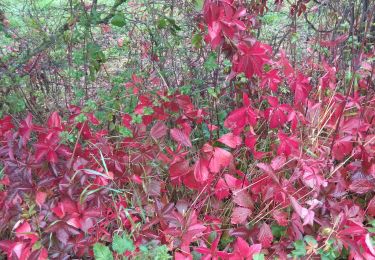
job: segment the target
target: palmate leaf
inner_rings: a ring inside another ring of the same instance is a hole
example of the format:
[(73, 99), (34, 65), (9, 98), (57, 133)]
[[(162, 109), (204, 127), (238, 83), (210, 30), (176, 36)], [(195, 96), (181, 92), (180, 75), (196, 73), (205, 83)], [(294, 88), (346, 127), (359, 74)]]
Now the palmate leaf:
[(265, 258), (264, 254), (260, 253), (255, 254), (253, 256), (253, 260), (264, 260)]
[(218, 68), (218, 65), (216, 61), (217, 59), (217, 54), (213, 52), (211, 52), (208, 56), (208, 57), (204, 64), (204, 68), (208, 70), (208, 71), (212, 71)]
[(170, 134), (173, 139), (178, 143), (184, 146), (192, 148), (192, 144), (189, 137), (186, 133), (181, 130), (177, 128), (174, 128), (170, 130)]
[(255, 244), (249, 245), (248, 242), (240, 237), (238, 237), (234, 246), (234, 251), (235, 259), (254, 259), (255, 255), (260, 254), (260, 252), (262, 248), (261, 244)]
[(202, 46), (202, 42), (203, 38), (201, 34), (196, 33), (192, 38), (192, 42), (191, 40), (193, 46), (198, 49), (199, 48)]
[(306, 255), (307, 253), (305, 246), (305, 245), (304, 241), (300, 240), (297, 240), (294, 244), (295, 249), (292, 251), (292, 255), (295, 257), (302, 257)]
[(271, 229), (268, 224), (264, 223), (263, 223), (258, 234), (258, 238), (259, 240), (262, 245), (262, 247), (267, 248), (271, 246), (273, 239), (273, 235)]
[(263, 44), (259, 42), (256, 42), (251, 46), (244, 42), (240, 42), (238, 45), (238, 48), (241, 54), (237, 58), (234, 62), (233, 70), (238, 73), (243, 72), (249, 80), (253, 75), (261, 76), (263, 69), (263, 65), (270, 59), (268, 55), (269, 49), (270, 51), (270, 46)]
[(121, 237), (117, 234), (115, 234), (113, 238), (112, 246), (113, 250), (117, 252), (118, 254), (122, 254), (126, 251), (134, 251), (135, 249), (133, 242), (128, 236), (127, 234), (123, 234), (123, 236)]
[(100, 243), (96, 243), (93, 248), (94, 254), (96, 260), (112, 260), (113, 258), (113, 257), (112, 253), (108, 247)]

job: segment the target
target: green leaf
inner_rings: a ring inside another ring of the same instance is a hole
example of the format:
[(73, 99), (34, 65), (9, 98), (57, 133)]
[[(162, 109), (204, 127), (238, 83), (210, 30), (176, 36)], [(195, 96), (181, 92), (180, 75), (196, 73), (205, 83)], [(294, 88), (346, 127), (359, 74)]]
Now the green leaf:
[(71, 135), (68, 131), (62, 131), (59, 136), (61, 141), (61, 142), (66, 144), (70, 142), (71, 143), (73, 143), (75, 141), (75, 137), (72, 133)]
[(132, 131), (126, 127), (124, 126), (119, 126), (119, 132), (122, 136), (127, 137), (133, 137)]
[(308, 245), (313, 246), (317, 246), (318, 244), (318, 242), (311, 236), (308, 235), (304, 237), (304, 239)]
[(226, 68), (230, 68), (232, 65), (231, 61), (227, 59), (225, 59), (223, 60), (223, 64)]
[(96, 243), (93, 248), (94, 254), (96, 260), (112, 260), (113, 258), (113, 256), (109, 248), (106, 246), (100, 243)]
[(319, 255), (320, 255), (322, 260), (334, 260), (338, 258), (340, 256), (340, 252), (339, 252), (337, 247), (335, 246), (334, 245), (334, 241), (335, 240), (331, 239), (327, 241), (325, 247), (318, 250)]
[(201, 11), (203, 9), (203, 5), (204, 1), (202, 0), (195, 0), (194, 2), (194, 6), (196, 10), (197, 11)]
[(166, 17), (166, 18), (171, 26), (173, 30), (180, 31), (181, 29), (176, 23), (176, 21), (172, 18)]
[(11, 111), (17, 113), (25, 110), (26, 108), (26, 104), (23, 98), (17, 95), (11, 94), (6, 97), (6, 102), (9, 106)]
[(180, 90), (182, 94), (187, 95), (191, 94), (191, 90), (192, 86), (190, 85), (185, 85), (181, 87), (180, 86)]
[(375, 233), (375, 228), (373, 227), (369, 227), (371, 228), (367, 228), (370, 233)]
[(122, 254), (126, 252), (124, 251), (129, 251), (131, 252), (135, 250), (135, 248), (132, 240), (124, 233), (122, 237), (121, 237), (117, 234), (114, 235), (112, 245), (113, 250), (117, 252), (118, 254)]
[(301, 257), (305, 256), (307, 252), (306, 249), (304, 241), (300, 240), (297, 240), (294, 244), (295, 249), (292, 251), (292, 255), (295, 257)]
[(121, 27), (125, 26), (126, 22), (125, 17), (124, 15), (120, 13), (121, 14), (117, 14), (112, 18), (111, 23), (111, 24), (118, 27)]
[(79, 115), (75, 117), (75, 122), (79, 123), (83, 123), (84, 122), (88, 119), (87, 118), (85, 114), (82, 113), (80, 114)]
[(145, 107), (143, 110), (143, 114), (146, 115), (151, 115), (155, 112), (154, 111), (151, 107)]
[(168, 249), (166, 245), (160, 245), (162, 246), (157, 246), (154, 250), (154, 259), (157, 260), (167, 260), (173, 258), (169, 255), (168, 250)]
[(230, 233), (227, 232), (224, 232), (220, 240), (220, 246), (224, 248), (226, 246), (230, 243), (231, 243), (236, 239), (232, 236), (228, 234)]
[(265, 258), (264, 254), (260, 253), (256, 254), (253, 255), (253, 260), (264, 260)]
[(139, 249), (142, 253), (148, 253), (149, 249), (148, 250), (147, 246), (143, 245), (141, 245), (140, 244)]
[(201, 34), (197, 33), (198, 34), (194, 34), (194, 36), (192, 38), (192, 43), (193, 47), (197, 48), (197, 49), (201, 47), (202, 46), (202, 42), (203, 38)]
[(282, 226), (276, 225), (272, 225), (271, 227), (272, 233), (274, 237), (279, 239), (280, 237), (284, 236), (286, 232), (286, 228)]
[(209, 94), (213, 97), (218, 98), (217, 94), (215, 90), (215, 88), (211, 87), (212, 88), (208, 88), (207, 90)]
[(163, 29), (167, 27), (168, 25), (168, 21), (164, 18), (162, 18), (157, 21), (157, 26), (159, 29)]
[(97, 107), (96, 101), (95, 101), (91, 99), (90, 99), (86, 101), (85, 105), (84, 109), (83, 107), (84, 112), (88, 113), (89, 112), (94, 111), (98, 108)]
[(227, 117), (228, 113), (224, 110), (218, 112), (220, 113), (218, 114), (220, 123), (224, 122), (224, 121)]
[(142, 123), (142, 115), (134, 114), (132, 116), (132, 123), (134, 124), (138, 124)]
[(217, 59), (217, 54), (213, 52), (211, 52), (208, 57), (204, 64), (204, 66), (208, 71), (212, 71), (216, 69), (217, 67), (218, 69), (218, 65), (216, 61)]

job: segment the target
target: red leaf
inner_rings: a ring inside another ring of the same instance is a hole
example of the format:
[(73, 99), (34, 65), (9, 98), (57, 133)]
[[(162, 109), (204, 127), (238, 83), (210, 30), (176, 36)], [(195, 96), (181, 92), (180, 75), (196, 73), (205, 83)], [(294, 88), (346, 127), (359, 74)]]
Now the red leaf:
[(233, 202), (237, 204), (239, 206), (249, 208), (253, 208), (254, 204), (252, 199), (249, 193), (245, 190), (242, 190), (238, 192), (235, 191), (233, 195)]
[(269, 88), (274, 92), (277, 92), (278, 85), (281, 81), (280, 77), (278, 75), (278, 70), (275, 69), (263, 74), (262, 80), (260, 84), (260, 85), (263, 89), (268, 83)]
[(223, 199), (228, 197), (230, 193), (229, 192), (229, 188), (224, 179), (220, 178), (217, 183), (215, 187), (215, 195), (219, 200), (223, 200)]
[(246, 15), (246, 8), (238, 8), (238, 10), (232, 7), (232, 3), (227, 1), (217, 2), (206, 1), (204, 5), (204, 16), (208, 29), (208, 34), (204, 39), (211, 44), (212, 48), (216, 48), (221, 42), (224, 36), (225, 36), (231, 39), (233, 38), (236, 32), (242, 31), (246, 29), (245, 25), (239, 18)]
[(236, 207), (235, 209), (234, 207), (231, 218), (231, 223), (234, 224), (242, 224), (246, 223), (247, 218), (251, 215), (252, 211), (250, 209), (241, 207)]
[(175, 128), (174, 128), (170, 130), (170, 133), (173, 139), (178, 143), (184, 146), (189, 147), (191, 148), (192, 146), (191, 142), (189, 138), (186, 133), (185, 133), (179, 129)]
[(20, 222), (17, 223), (14, 232), (15, 230), (16, 237), (24, 239), (30, 239), (32, 244), (36, 242), (38, 240), (38, 236), (36, 233), (32, 232), (30, 224), (27, 221), (23, 221), (21, 225)]
[(251, 46), (244, 42), (240, 42), (237, 47), (239, 51), (234, 57), (233, 64), (233, 70), (237, 73), (241, 73), (241, 72), (245, 73), (246, 77), (250, 79), (254, 74), (261, 77), (263, 69), (263, 65), (270, 60), (269, 56), (267, 54), (270, 48), (270, 47), (263, 44), (259, 42), (257, 42)]
[(37, 192), (36, 193), (36, 197), (35, 199), (38, 206), (41, 207), (44, 203), (46, 199), (47, 195), (45, 192), (41, 192), (39, 191)]
[(339, 231), (337, 233), (338, 237), (342, 237), (341, 238), (348, 236), (350, 237), (355, 236), (359, 236), (364, 235), (368, 232), (367, 231), (362, 225), (362, 223), (358, 224), (360, 223), (350, 222), (348, 221), (349, 223)]
[(229, 174), (225, 174), (224, 177), (227, 184), (230, 189), (234, 191), (237, 189), (241, 188), (242, 182), (242, 181), (236, 178)]
[(354, 180), (349, 186), (349, 190), (350, 190), (353, 192), (360, 194), (364, 194), (368, 192), (373, 191), (375, 188), (375, 186), (374, 181), (371, 181), (367, 179), (356, 179), (358, 180)]
[(232, 130), (234, 134), (238, 134), (242, 132), (244, 127), (247, 125), (255, 126), (257, 121), (257, 116), (255, 112), (253, 111), (251, 107), (242, 107), (231, 112), (224, 122), (224, 126), (227, 128)]
[(66, 214), (65, 211), (63, 203), (58, 203), (58, 205), (51, 209), (54, 214), (61, 219), (64, 218), (65, 214)]
[(243, 107), (232, 111), (226, 119), (224, 123), (224, 126), (229, 129), (234, 130), (238, 130), (240, 133), (244, 127), (246, 123), (246, 107)]
[(12, 122), (12, 118), (10, 116), (6, 116), (2, 119), (0, 119), (0, 137), (4, 135), (5, 133), (14, 128), (14, 126)]
[(51, 150), (47, 152), (47, 157), (46, 157), (49, 162), (53, 163), (57, 163), (58, 159), (56, 152), (52, 150)]
[(61, 124), (61, 118), (58, 113), (58, 111), (57, 113), (56, 111), (52, 113), (48, 120), (47, 124), (49, 128), (51, 128), (62, 129)]
[(340, 161), (344, 159), (346, 156), (350, 155), (353, 149), (352, 136), (345, 136), (335, 141), (334, 145), (333, 146), (332, 153), (335, 159)]
[(47, 260), (48, 258), (48, 253), (47, 249), (43, 248), (42, 247), (39, 251), (39, 255), (37, 260)]
[(193, 260), (193, 256), (192, 258), (191, 254), (186, 254), (180, 253), (176, 251), (174, 255), (174, 259), (177, 260)]
[(287, 114), (291, 109), (289, 105), (285, 104), (279, 105), (278, 102), (277, 98), (269, 96), (267, 101), (271, 104), (271, 108), (269, 108), (265, 111), (265, 115), (268, 120), (269, 120), (270, 124), (270, 128), (275, 128), (283, 126), (286, 122), (287, 122), (288, 118)]
[(67, 224), (79, 229), (80, 227), (81, 229), (81, 225), (80, 220), (79, 218), (71, 218), (66, 221)]
[(303, 225), (310, 224), (312, 227), (314, 220), (314, 212), (311, 210), (309, 210), (301, 206), (295, 198), (291, 196), (289, 196), (292, 206), (297, 214), (298, 214), (303, 221)]
[(260, 253), (260, 252), (262, 248), (261, 244), (254, 244), (250, 246), (248, 244), (243, 238), (239, 237), (238, 237), (234, 246), (234, 256), (230, 258), (231, 260), (244, 259), (252, 259), (254, 254)]
[(241, 144), (242, 142), (242, 141), (241, 137), (237, 136), (232, 133), (227, 133), (219, 138), (218, 141), (226, 145), (231, 148), (235, 148)]
[(373, 197), (368, 204), (367, 209), (367, 213), (372, 216), (375, 217), (375, 196), (373, 196)]
[(277, 183), (279, 183), (279, 179), (278, 178), (275, 174), (272, 168), (268, 165), (264, 163), (258, 163), (256, 166), (262, 170)]
[(30, 224), (26, 221), (25, 221), (17, 227), (15, 229), (16, 236), (18, 237), (22, 235), (22, 233), (26, 233), (31, 232), (31, 228)]
[(282, 67), (283, 67), (283, 71), (285, 76), (289, 77), (293, 76), (294, 72), (294, 70), (289, 61), (287, 57), (286, 56), (285, 51), (281, 50), (280, 53), (280, 60), (279, 62)]
[(165, 136), (167, 133), (168, 128), (167, 127), (163, 122), (159, 121), (152, 127), (150, 133), (151, 137), (155, 140), (157, 140)]
[(273, 107), (275, 108), (279, 106), (279, 102), (277, 97), (272, 96), (268, 96), (267, 99), (268, 103), (272, 106), (270, 107)]
[(99, 125), (100, 123), (100, 121), (95, 117), (94, 113), (86, 113), (86, 115), (89, 121), (90, 122), (94, 125)]
[(279, 146), (277, 150), (277, 154), (280, 155), (284, 154), (287, 156), (288, 156), (293, 153), (298, 151), (299, 145), (299, 143), (297, 139), (293, 136), (290, 137), (285, 134), (281, 131), (279, 131), (278, 135), (280, 142)]
[(32, 114), (30, 113), (28, 113), (27, 118), (26, 116), (25, 120), (21, 121), (19, 128), (19, 133), (22, 137), (24, 140), (24, 142), (26, 142), (30, 139), (30, 135), (33, 129), (32, 116)]
[(271, 165), (272, 169), (276, 171), (278, 171), (285, 165), (286, 161), (286, 157), (284, 156), (278, 156), (273, 159), (272, 158)]
[(203, 159), (199, 159), (195, 164), (194, 170), (194, 174), (195, 178), (198, 182), (204, 182), (208, 180), (209, 176), (208, 163), (207, 161)]
[(270, 247), (272, 242), (273, 238), (272, 232), (268, 224), (264, 223), (263, 223), (258, 234), (258, 240), (261, 242), (262, 246), (262, 247), (266, 248)]
[(252, 151), (254, 151), (257, 139), (257, 136), (256, 135), (248, 134), (245, 139), (245, 145)]
[(233, 158), (231, 153), (222, 148), (217, 147), (213, 147), (209, 144), (205, 144), (202, 149), (202, 151), (206, 156), (206, 157), (209, 162), (209, 168), (212, 173), (217, 173), (223, 168), (228, 166), (232, 160), (232, 158)]
[(344, 34), (338, 37), (334, 40), (330, 41), (320, 41), (320, 45), (326, 47), (334, 47), (340, 44), (340, 43), (345, 42), (348, 38), (348, 34)]
[(183, 184), (187, 187), (193, 190), (200, 190), (205, 186), (201, 183), (196, 181), (194, 174), (188, 174), (183, 177)]
[(272, 213), (273, 218), (275, 219), (280, 226), (287, 226), (288, 222), (287, 215), (287, 213), (279, 210), (274, 210)]
[(290, 84), (291, 88), (294, 92), (294, 103), (297, 104), (304, 104), (311, 90), (311, 87), (309, 83), (309, 79), (306, 77), (301, 73), (299, 73), (293, 80)]
[(131, 126), (132, 117), (128, 114), (124, 114), (122, 117), (122, 124), (128, 128), (132, 127)]
[(178, 161), (171, 164), (169, 168), (170, 176), (171, 180), (175, 182), (177, 182), (177, 184), (181, 184), (182, 179), (181, 178), (187, 174), (188, 174), (190, 170), (189, 163), (188, 161), (184, 160), (180, 161)]

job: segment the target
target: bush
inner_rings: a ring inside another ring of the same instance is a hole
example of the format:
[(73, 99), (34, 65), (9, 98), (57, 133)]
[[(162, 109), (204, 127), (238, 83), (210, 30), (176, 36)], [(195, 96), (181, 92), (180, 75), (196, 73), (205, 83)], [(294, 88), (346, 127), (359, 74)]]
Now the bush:
[[(297, 67), (283, 50), (273, 57), (271, 46), (254, 39), (248, 30), (252, 25), (252, 16), (263, 11), (255, 6), (246, 6), (251, 15), (239, 3), (206, 0), (203, 7), (203, 18), (200, 22), (201, 34), (207, 27), (206, 44), (212, 51), (204, 66), (211, 72), (223, 68), (223, 87), (217, 86), (220, 79), (202, 95), (188, 88), (166, 89), (162, 76), (132, 74), (129, 81), (122, 82), (108, 94), (80, 105), (69, 105), (66, 113), (52, 112), (43, 124), (37, 124), (30, 112), (22, 121), (5, 115), (0, 121), (0, 161), (1, 165), (0, 194), (0, 249), (11, 259), (59, 259), (78, 258), (117, 259), (127, 258), (138, 259), (261, 259), (270, 258), (374, 259), (375, 172), (374, 81), (373, 53), (361, 49), (349, 73), (345, 71), (347, 67), (331, 63), (327, 57), (316, 59), (317, 52), (305, 53), (306, 61)], [(329, 47), (332, 55), (349, 38), (345, 35), (333, 41), (323, 41), (317, 44)], [(110, 113), (98, 109), (104, 101), (114, 102)], [(166, 18), (157, 25), (163, 27), (168, 25), (178, 30), (174, 22)], [(292, 5), (292, 12), (302, 14), (307, 7)], [(122, 25), (122, 16), (116, 16), (113, 26)]]

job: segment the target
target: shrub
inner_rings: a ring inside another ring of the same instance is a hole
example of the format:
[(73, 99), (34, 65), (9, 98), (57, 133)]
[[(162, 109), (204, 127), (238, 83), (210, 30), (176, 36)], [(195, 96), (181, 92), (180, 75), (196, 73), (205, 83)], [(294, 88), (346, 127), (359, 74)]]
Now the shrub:
[[(283, 50), (273, 58), (271, 47), (254, 39), (247, 29), (251, 24), (252, 16), (238, 2), (206, 0), (200, 27), (207, 28), (206, 43), (213, 53), (205, 65), (209, 69), (217, 69), (214, 60), (225, 56), (228, 86), (210, 88), (202, 105), (198, 95), (183, 94), (186, 89), (172, 91), (158, 86), (163, 79), (157, 80), (152, 92), (146, 82), (156, 81), (135, 75), (116, 93), (126, 93), (111, 118), (121, 118), (121, 123), (111, 125), (106, 114), (98, 119), (96, 101), (87, 101), (84, 106), (70, 105), (65, 117), (54, 111), (43, 125), (35, 124), (32, 113), (18, 121), (7, 115), (0, 120), (0, 161), (1, 165), (0, 230), (2, 237), (0, 248), (11, 259), (61, 259), (74, 258), (121, 259), (125, 257), (136, 259), (259, 259), (270, 258), (375, 259), (373, 240), (375, 206), (374, 190), (375, 186), (374, 80), (373, 54), (360, 49), (356, 62), (349, 74), (324, 58), (317, 62), (313, 53), (306, 55), (306, 63), (295, 67)], [(345, 36), (321, 45), (336, 46), (343, 43)], [(293, 6), (293, 12), (303, 14), (303, 5)], [(159, 26), (175, 25), (168, 18)], [(122, 18), (118, 16), (114, 22), (118, 25)], [(253, 6), (252, 13), (262, 12)]]

